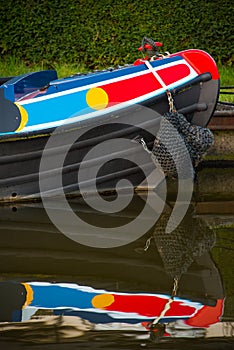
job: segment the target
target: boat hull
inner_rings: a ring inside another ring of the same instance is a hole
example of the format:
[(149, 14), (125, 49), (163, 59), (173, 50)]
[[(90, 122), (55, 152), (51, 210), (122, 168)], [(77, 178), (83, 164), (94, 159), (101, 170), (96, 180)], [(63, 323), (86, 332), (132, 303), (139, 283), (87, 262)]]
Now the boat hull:
[[(0, 201), (35, 199), (41, 198), (40, 179), (47, 179), (46, 188), (42, 189), (49, 194), (80, 194), (81, 187), (90, 192), (97, 187), (98, 192), (115, 190), (119, 181), (126, 178), (133, 188), (139, 186), (153, 170), (154, 166), (149, 155), (135, 139), (143, 139), (150, 150), (160, 126), (160, 117), (171, 109), (169, 103), (173, 97), (175, 109), (181, 113), (193, 124), (205, 127), (213, 114), (217, 102), (219, 89), (219, 75), (214, 61), (207, 53), (197, 50), (189, 50), (152, 62), (144, 61), (138, 66), (134, 66), (82, 77), (51, 81), (46, 88), (21, 96), (25, 90), (20, 93), (21, 86), (27, 85), (28, 76), (8, 82), (0, 90), (0, 100), (5, 114), (1, 115), (2, 123), (0, 133)], [(103, 155), (90, 150), (103, 143)], [(111, 142), (117, 139), (123, 146), (115, 149)], [(82, 164), (83, 177), (77, 177)], [(123, 139), (132, 143), (126, 147)], [(16, 100), (16, 89), (20, 97)], [(50, 72), (51, 79), (56, 76)], [(44, 81), (47, 74), (43, 74)], [(30, 75), (31, 82), (34, 77)], [(95, 100), (98, 95), (99, 100)]]
[[(26, 140), (21, 137), (2, 140), (1, 145), (1, 151), (0, 170), (1, 174), (0, 185), (0, 195), (1, 201), (39, 199), (46, 186), (50, 195), (60, 195), (64, 193), (68, 195), (79, 195), (82, 184), (87, 191), (94, 192), (97, 188), (98, 192), (114, 191), (118, 182), (122, 179), (128, 179), (131, 187), (137, 187), (155, 168), (150, 156), (135, 139), (140, 136), (152, 147), (154, 137), (160, 126), (160, 118), (152, 111), (148, 111), (152, 116), (151, 120), (146, 120), (137, 125), (139, 117), (135, 112), (117, 115), (112, 122), (113, 115), (103, 118), (95, 123), (80, 125), (74, 125), (70, 128), (61, 129), (53, 134), (53, 129), (42, 135), (33, 133), (28, 135)], [(95, 153), (86, 159), (88, 152), (100, 144), (104, 147), (102, 154)], [(82, 164), (83, 172), (82, 180), (78, 181), (79, 171)], [(128, 141), (127, 148), (121, 146), (123, 139)], [(41, 190), (40, 186), (43, 180), (47, 182)], [(140, 119), (145, 118), (140, 107)], [(113, 140), (117, 140), (117, 146), (112, 146)], [(133, 115), (137, 119), (134, 126)]]
[[(114, 191), (119, 180), (126, 179), (131, 182), (133, 187), (138, 187), (154, 169), (154, 165), (150, 157), (139, 144), (133, 142), (128, 148), (118, 149), (113, 156), (113, 160), (106, 161), (106, 155), (99, 156), (98, 160), (94, 159), (86, 164), (82, 161), (85, 154), (98, 144), (119, 138), (133, 140), (137, 137), (143, 138), (150, 150), (160, 126), (160, 117), (168, 111), (168, 103), (166, 95), (159, 98), (152, 99), (140, 106), (135, 106), (120, 112), (109, 114), (95, 118), (95, 122), (91, 121), (82, 123), (78, 122), (58, 129), (55, 145), (51, 151), (52, 156), (48, 158), (48, 164), (57, 157), (61, 157), (61, 149), (65, 149), (72, 142), (72, 148), (67, 151), (65, 164), (55, 164), (53, 170), (49, 166), (51, 188), (47, 190), (52, 194), (61, 194), (61, 190), (67, 194), (80, 194), (80, 184), (77, 179), (81, 163), (85, 165), (87, 176), (91, 182), (97, 181), (98, 192)], [(0, 180), (0, 200), (4, 201), (40, 198), (40, 191), (39, 174), (44, 175), (40, 171), (40, 166), (44, 149), (55, 130), (50, 129), (41, 131), (15, 134), (10, 136), (5, 134), (1, 139)], [(198, 105), (197, 94), (192, 92), (200, 88), (196, 85), (190, 89), (178, 94), (175, 101), (182, 112), (187, 111), (186, 115), (188, 119), (199, 118), (204, 112), (205, 120), (207, 111), (193, 111), (194, 105)], [(206, 99), (206, 94), (217, 88), (216, 83), (212, 80), (206, 83), (210, 84), (208, 92), (204, 91), (204, 96), (199, 94), (199, 98)], [(61, 165), (63, 168), (63, 189), (56, 185)], [(81, 142), (79, 138), (80, 134), (86, 135), (88, 131), (90, 135), (89, 142)], [(107, 163), (96, 176), (94, 169), (97, 165), (97, 161), (100, 167)], [(196, 101), (189, 102), (187, 107), (183, 100), (190, 101), (194, 95)], [(140, 118), (132, 112), (141, 109)], [(151, 116), (149, 120), (144, 120), (144, 113)], [(131, 163), (126, 160), (130, 155), (136, 155), (131, 157)], [(139, 168), (138, 163), (143, 167), (143, 171)], [(213, 108), (213, 102), (209, 108)], [(73, 142), (77, 134), (77, 140)]]

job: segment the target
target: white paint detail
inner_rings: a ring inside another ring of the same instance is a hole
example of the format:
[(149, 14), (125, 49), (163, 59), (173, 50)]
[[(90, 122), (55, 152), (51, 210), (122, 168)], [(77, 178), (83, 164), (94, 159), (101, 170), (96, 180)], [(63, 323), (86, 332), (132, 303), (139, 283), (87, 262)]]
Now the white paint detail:
[[(149, 62), (151, 69), (149, 73), (149, 69), (141, 72), (134, 73), (111, 79), (102, 82), (98, 82), (91, 84), (71, 89), (64, 91), (59, 92), (48, 95), (35, 98), (26, 100), (18, 101), (16, 102), (23, 106), (28, 104), (35, 103), (46, 100), (70, 94), (72, 94), (89, 89), (96, 87), (101, 87), (106, 85), (124, 80), (130, 79), (135, 77), (144, 75), (152, 73), (155, 75), (156, 72), (164, 69), (178, 65), (178, 61), (176, 61), (153, 68), (151, 64)], [(186, 62), (187, 61), (183, 59), (179, 61), (179, 64), (184, 64), (189, 67), (191, 74), (186, 78), (190, 77), (189, 78), (197, 76), (197, 74), (193, 68)], [(166, 86), (162, 80), (162, 86)], [(184, 77), (182, 80), (185, 79)], [(177, 80), (176, 85), (178, 82)], [(160, 76), (159, 79), (161, 79)]]
[(157, 72), (152, 66), (150, 62), (147, 60), (145, 61), (144, 62), (144, 63), (151, 73), (154, 75), (156, 79), (161, 85), (164, 89), (165, 90), (167, 90), (167, 86), (161, 78)]
[[(183, 59), (179, 61), (180, 64), (185, 64), (190, 70), (190, 74), (184, 78), (181, 79), (171, 84), (167, 85), (165, 84), (157, 72), (166, 69), (166, 68), (178, 65), (178, 60), (158, 67), (153, 68), (151, 64), (147, 60), (145, 63), (149, 70), (128, 75), (127, 79), (147, 74), (153, 74), (162, 86), (163, 87), (156, 90), (141, 96), (125, 102), (119, 103), (113, 106), (103, 109), (99, 111), (94, 111), (89, 113), (85, 113), (81, 115), (74, 115), (68, 118), (61, 120), (29, 126), (22, 129), (20, 133), (24, 132), (28, 132), (36, 130), (41, 130), (47, 128), (53, 128), (63, 124), (68, 124), (67, 125), (81, 121), (87, 120), (93, 118), (123, 109), (142, 102), (143, 101), (159, 95), (169, 88), (172, 89), (185, 83), (194, 78), (198, 75), (194, 69), (186, 62), (187, 61)], [(110, 79), (101, 83), (100, 82), (64, 91), (45, 96), (40, 97), (33, 99), (22, 101), (16, 102), (23, 106), (29, 104), (54, 98), (58, 98), (60, 96), (64, 96), (70, 94), (74, 94), (78, 92), (96, 87), (101, 87), (111, 83), (114, 83), (119, 81), (126, 80), (126, 75), (116, 78)]]

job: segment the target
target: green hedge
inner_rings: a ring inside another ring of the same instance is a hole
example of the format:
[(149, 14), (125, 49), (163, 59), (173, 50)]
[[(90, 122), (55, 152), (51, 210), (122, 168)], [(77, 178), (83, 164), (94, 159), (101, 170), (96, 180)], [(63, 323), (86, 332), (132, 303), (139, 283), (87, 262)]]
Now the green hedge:
[(139, 56), (137, 49), (141, 42), (142, 37), (146, 35), (164, 43), (163, 49), (172, 52), (189, 48), (198, 48), (208, 51), (219, 63), (228, 64), (233, 64), (234, 53), (233, 6), (233, 0), (195, 0), (191, 1), (175, 0), (148, 1), (144, 0), (44, 0), (7, 0), (0, 3), (0, 20), (1, 32), (0, 47), (1, 57), (8, 56), (15, 56), (29, 63), (42, 61), (52, 66), (54, 62), (65, 62), (72, 63), (77, 62), (91, 68), (129, 63)]

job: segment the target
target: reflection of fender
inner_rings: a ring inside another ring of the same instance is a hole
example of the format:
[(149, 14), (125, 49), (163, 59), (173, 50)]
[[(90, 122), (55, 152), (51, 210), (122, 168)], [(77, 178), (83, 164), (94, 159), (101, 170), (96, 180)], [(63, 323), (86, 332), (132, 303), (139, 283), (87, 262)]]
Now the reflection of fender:
[(1, 119), (0, 128), (0, 133), (15, 132), (22, 130), (27, 123), (28, 119), (28, 116), (26, 110), (21, 106), (17, 103), (14, 103), (5, 98), (4, 90), (0, 88), (0, 121)]
[(19, 283), (15, 282), (10, 282), (6, 281), (6, 282), (1, 281), (0, 284), (0, 322), (12, 322), (10, 321), (16, 322), (21, 321), (22, 313), (22, 308), (24, 307), (27, 297), (27, 292), (25, 286)]
[(203, 306), (196, 314), (196, 315), (185, 321), (186, 324), (195, 327), (207, 327), (212, 324), (214, 324), (220, 321), (220, 317), (222, 316), (223, 312), (224, 305), (224, 301), (223, 299), (219, 299), (215, 307), (207, 306)]

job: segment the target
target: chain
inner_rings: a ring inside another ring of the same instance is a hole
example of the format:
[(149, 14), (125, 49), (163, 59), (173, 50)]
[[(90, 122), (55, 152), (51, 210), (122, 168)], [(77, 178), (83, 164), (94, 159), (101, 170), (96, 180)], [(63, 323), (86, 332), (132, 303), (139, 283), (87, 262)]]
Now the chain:
[(146, 144), (146, 143), (142, 137), (139, 141), (143, 147), (143, 148), (147, 153), (151, 154), (151, 152), (148, 148)]
[(155, 77), (156, 79), (161, 85), (165, 90), (167, 95), (169, 106), (169, 112), (174, 113), (176, 113), (177, 112), (174, 104), (174, 100), (173, 100), (171, 92), (168, 90), (167, 86), (162, 79), (155, 69), (154, 69), (149, 61), (145, 60), (144, 63), (149, 70)]
[(167, 98), (168, 98), (169, 108), (169, 112), (171, 112), (176, 113), (176, 109), (174, 104), (174, 100), (173, 100), (171, 92), (168, 90), (166, 90)]
[(131, 141), (135, 143), (135, 142), (141, 144), (143, 148), (147, 153), (151, 154), (152, 152), (149, 150), (145, 141), (142, 137), (141, 138), (139, 134), (138, 136), (137, 136), (131, 140)]
[(178, 288), (179, 280), (179, 278), (177, 277), (175, 277), (174, 280), (172, 292), (171, 295), (173, 299), (175, 296), (176, 296)]
[(179, 279), (180, 278), (176, 277), (172, 280), (174, 281), (171, 296), (168, 301), (165, 305), (160, 315), (153, 321), (151, 325), (151, 330), (160, 320), (160, 319), (164, 317), (167, 311), (169, 311), (170, 308), (173, 301), (174, 301), (174, 297), (176, 296), (178, 288)]
[(152, 238), (154, 237), (152, 236), (148, 238), (145, 244), (144, 251), (147, 251), (149, 249), (151, 242)]

